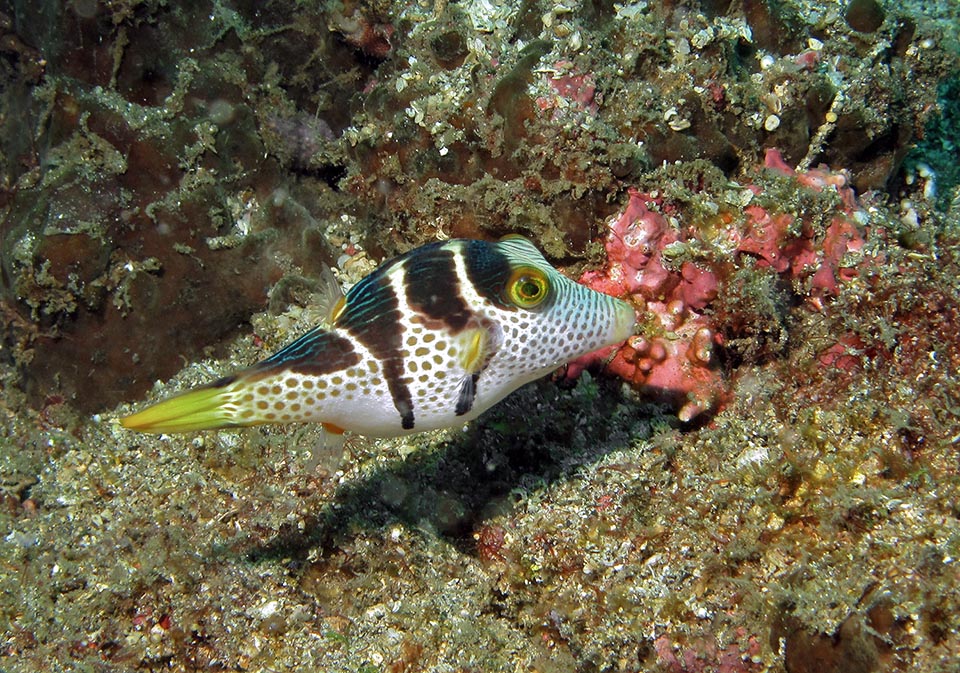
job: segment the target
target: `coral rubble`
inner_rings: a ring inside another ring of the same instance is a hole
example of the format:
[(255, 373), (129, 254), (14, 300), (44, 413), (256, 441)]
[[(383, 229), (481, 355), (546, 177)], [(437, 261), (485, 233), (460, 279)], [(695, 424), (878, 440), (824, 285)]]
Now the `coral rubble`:
[[(960, 7), (956, 2), (745, 0), (586, 2), (578, 0), (348, 0), (320, 3), (272, 0), (0, 2), (0, 668), (5, 671), (304, 670), (357, 671), (864, 671), (947, 670), (956, 664), (960, 629), (960, 461), (960, 191), (957, 170)], [(345, 456), (327, 454), (317, 428), (292, 426), (171, 438), (132, 436), (112, 421), (161, 379), (180, 389), (254, 361), (312, 326), (322, 263), (348, 285), (396, 252), (445, 236), (495, 237), (525, 233), (572, 277), (635, 302), (642, 328), (623, 348), (571, 364), (564, 377), (527, 386), (466, 428), (389, 441), (349, 440)]]

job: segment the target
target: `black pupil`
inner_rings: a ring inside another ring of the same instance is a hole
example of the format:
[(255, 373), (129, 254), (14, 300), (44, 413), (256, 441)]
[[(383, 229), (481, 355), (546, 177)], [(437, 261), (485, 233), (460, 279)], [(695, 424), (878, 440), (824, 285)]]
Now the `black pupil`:
[(527, 280), (522, 282), (520, 289), (520, 293), (522, 297), (529, 299), (536, 298), (540, 293), (540, 286), (535, 281)]

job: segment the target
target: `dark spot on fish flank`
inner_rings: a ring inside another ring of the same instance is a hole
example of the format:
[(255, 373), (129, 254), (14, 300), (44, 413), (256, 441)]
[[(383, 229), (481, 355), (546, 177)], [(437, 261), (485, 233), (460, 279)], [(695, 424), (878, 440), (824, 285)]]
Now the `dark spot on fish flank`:
[[(399, 305), (394, 287), (389, 276), (381, 272), (382, 268), (358, 282), (346, 296), (345, 307), (335, 323), (355, 336), (371, 325), (382, 325), (387, 317), (397, 323)], [(388, 266), (395, 266), (392, 262)]]
[(507, 257), (498, 249), (496, 245), (488, 242), (470, 240), (464, 242), (463, 249), (464, 260), (468, 278), (475, 291), (481, 296), (502, 308), (510, 310), (516, 310), (516, 306), (505, 301), (504, 297), (506, 285), (512, 273), (512, 267)]
[[(347, 296), (347, 306), (337, 324), (346, 330), (372, 354), (382, 364), (384, 377), (404, 428), (411, 429), (414, 422), (412, 398), (408, 385), (403, 381), (404, 361), (401, 354), (403, 349), (403, 327), (399, 319), (399, 301), (390, 278), (379, 270), (356, 285)], [(364, 284), (363, 292), (355, 294), (353, 290)]]
[(415, 425), (415, 416), (413, 410), (412, 399), (410, 399), (408, 394), (407, 399), (394, 399), (395, 406), (401, 418), (401, 427), (406, 430), (413, 429)]
[(359, 363), (361, 359), (350, 340), (338, 334), (318, 328), (308, 333), (255, 366), (248, 371), (258, 379), (268, 374), (288, 371), (315, 376), (320, 376), (343, 370)]
[(414, 425), (414, 417), (412, 396), (409, 387), (409, 381), (404, 374), (404, 365), (402, 359), (392, 358), (384, 362), (384, 377), (394, 403), (395, 408), (401, 417), (401, 424), (404, 429), (412, 429)]
[(438, 322), (446, 326), (455, 333), (462, 331), (473, 314), (463, 297), (460, 288), (460, 282), (455, 263), (455, 254), (452, 250), (444, 248), (431, 248), (406, 258), (404, 269), (404, 283), (407, 302), (413, 311), (426, 318), (427, 323)]
[(479, 377), (478, 373), (465, 378), (461, 385), (455, 409), (455, 415), (461, 416), (467, 413), (472, 409), (476, 395), (477, 384)]
[(373, 319), (379, 302), (383, 300), (385, 292), (393, 293), (390, 276), (396, 267), (405, 264), (408, 259), (423, 254), (429, 254), (433, 250), (445, 244), (440, 240), (420, 247), (387, 261), (370, 274), (359, 281), (348, 291), (345, 297), (345, 310), (341, 313), (336, 322), (336, 326), (341, 327), (348, 323), (356, 326), (363, 321)]
[(447, 333), (452, 329), (446, 321), (432, 319), (423, 314), (415, 314), (410, 318), (410, 322), (414, 325), (424, 327), (424, 332), (422, 337), (415, 342), (418, 343), (423, 343), (427, 337), (435, 340), (436, 336), (430, 333), (434, 332)]

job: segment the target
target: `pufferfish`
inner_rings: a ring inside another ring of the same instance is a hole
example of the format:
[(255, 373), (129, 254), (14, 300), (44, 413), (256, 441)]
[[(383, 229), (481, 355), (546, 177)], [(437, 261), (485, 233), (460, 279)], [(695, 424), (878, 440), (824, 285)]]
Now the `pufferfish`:
[(636, 319), (633, 308), (625, 302), (573, 282), (550, 265), (530, 241), (514, 234), (497, 242), (461, 239), (430, 243), (386, 262), (333, 302), (326, 322), (266, 359), (246, 369), (155, 404), (120, 420), (124, 427), (145, 432), (179, 432), (274, 423), (319, 422), (328, 431), (338, 435), (346, 431), (374, 437), (389, 437), (454, 426), (475, 418), (517, 388), (586, 353), (631, 337)]

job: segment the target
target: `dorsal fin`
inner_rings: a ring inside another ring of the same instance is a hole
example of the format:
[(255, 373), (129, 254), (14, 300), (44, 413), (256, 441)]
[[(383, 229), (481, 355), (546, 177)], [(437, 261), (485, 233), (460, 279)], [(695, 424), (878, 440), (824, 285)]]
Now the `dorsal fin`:
[(345, 295), (337, 278), (329, 266), (325, 265), (320, 270), (319, 285), (316, 297), (317, 312), (323, 316), (322, 327), (332, 327), (336, 319), (342, 312), (345, 306)]

